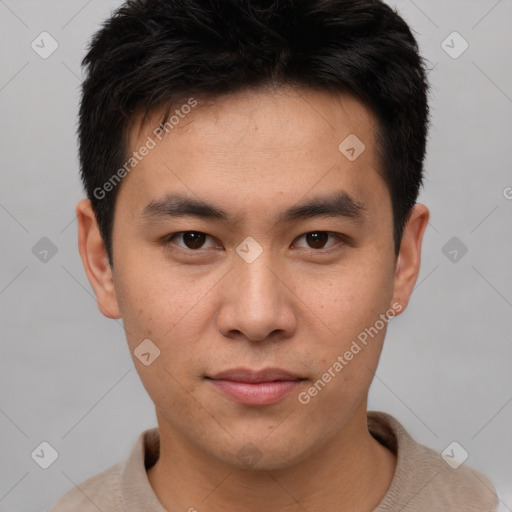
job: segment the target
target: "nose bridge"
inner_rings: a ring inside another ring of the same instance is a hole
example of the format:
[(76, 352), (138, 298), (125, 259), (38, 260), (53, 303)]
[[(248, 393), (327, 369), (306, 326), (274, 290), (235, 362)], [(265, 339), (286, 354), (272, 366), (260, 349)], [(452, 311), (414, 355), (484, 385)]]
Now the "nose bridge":
[[(276, 263), (272, 255), (270, 250), (262, 250), (260, 254), (253, 260), (247, 260), (241, 257), (235, 266), (235, 289), (239, 304), (244, 306), (250, 306), (257, 314), (261, 314), (261, 309), (269, 309), (273, 307), (279, 307), (279, 302), (283, 299), (281, 290), (282, 284), (275, 274), (278, 271), (270, 269), (277, 268)], [(254, 247), (249, 250), (254, 251)]]

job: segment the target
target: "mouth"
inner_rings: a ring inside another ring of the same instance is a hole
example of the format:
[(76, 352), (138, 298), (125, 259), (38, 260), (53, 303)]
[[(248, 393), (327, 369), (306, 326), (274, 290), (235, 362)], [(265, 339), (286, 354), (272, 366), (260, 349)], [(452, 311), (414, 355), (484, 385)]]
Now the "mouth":
[(246, 405), (259, 406), (272, 404), (280, 401), (292, 391), (297, 389), (307, 379), (282, 369), (276, 368), (268, 368), (260, 371), (256, 371), (244, 368), (235, 368), (218, 373), (212, 376), (206, 376), (205, 378), (212, 383), (213, 387), (235, 402)]

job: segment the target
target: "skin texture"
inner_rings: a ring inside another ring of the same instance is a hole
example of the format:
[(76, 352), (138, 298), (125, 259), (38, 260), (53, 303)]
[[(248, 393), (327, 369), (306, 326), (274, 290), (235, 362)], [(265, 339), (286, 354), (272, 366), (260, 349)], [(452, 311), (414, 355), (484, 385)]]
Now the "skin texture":
[[(370, 436), (366, 422), (367, 394), (379, 360), (386, 330), (384, 326), (308, 404), (299, 403), (298, 392), (308, 390), (368, 327), (395, 304), (396, 315), (405, 310), (419, 272), (422, 238), (430, 215), (426, 206), (417, 204), (405, 229), (398, 260), (394, 258), (391, 198), (379, 171), (374, 139), (375, 116), (357, 99), (347, 94), (337, 95), (304, 89), (283, 88), (231, 94), (212, 103), (198, 101), (198, 106), (176, 125), (123, 180), (116, 203), (113, 236), (114, 266), (110, 267), (89, 200), (77, 204), (80, 255), (102, 313), (111, 318), (122, 317), (132, 358), (144, 386), (155, 405), (161, 440), (160, 460), (148, 471), (149, 482), (167, 510), (285, 512), (330, 510), (360, 512), (373, 510), (389, 488), (396, 464), (395, 456)], [(236, 366), (258, 370), (270, 367), (285, 369), (307, 379), (279, 402), (264, 406), (239, 405), (217, 390), (205, 377)], [(366, 215), (361, 219), (319, 217), (282, 224), (275, 221), (277, 215), (294, 204), (342, 190), (366, 206)], [(236, 217), (236, 222), (200, 219), (194, 217), (146, 219), (140, 214), (146, 205), (172, 191), (211, 202)], [(148, 123), (130, 132), (129, 143), (132, 152), (141, 147), (161, 120), (157, 112)], [(353, 163), (337, 149), (349, 134), (356, 134), (367, 148)], [(161, 354), (147, 367), (133, 354), (143, 339), (151, 339)], [(235, 249), (250, 235), (264, 251), (250, 264), (240, 257)], [(195, 245), (180, 235), (165, 247), (163, 240), (173, 233), (196, 231), (209, 235)], [(257, 446), (258, 463), (247, 463), (238, 453), (252, 445)], [(315, 242), (307, 237), (310, 232), (340, 233), (346, 237), (338, 240), (335, 234)]]

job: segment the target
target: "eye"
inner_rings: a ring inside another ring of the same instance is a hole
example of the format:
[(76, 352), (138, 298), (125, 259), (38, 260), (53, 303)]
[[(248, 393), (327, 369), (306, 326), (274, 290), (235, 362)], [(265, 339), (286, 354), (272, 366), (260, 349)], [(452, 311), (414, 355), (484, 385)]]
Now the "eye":
[(185, 231), (183, 232), (178, 232), (166, 237), (163, 241), (165, 246), (169, 245), (174, 242), (175, 239), (181, 237), (185, 245), (183, 246), (176, 244), (179, 247), (186, 250), (195, 250), (205, 248), (201, 246), (203, 246), (205, 239), (210, 236), (202, 232), (194, 231)]
[[(206, 239), (211, 237), (203, 232), (195, 231), (185, 231), (172, 234), (165, 237), (162, 242), (165, 247), (172, 245), (176, 245), (181, 249), (193, 251), (197, 251), (201, 249), (207, 249), (204, 245)], [(330, 237), (335, 238), (342, 242), (346, 240), (341, 234), (324, 231), (313, 231), (311, 232), (305, 233), (298, 238), (299, 240), (304, 238), (309, 246), (308, 248), (314, 251), (319, 251), (323, 250), (327, 252), (338, 244), (325, 245)], [(182, 239), (183, 246), (175, 242), (176, 239)]]
[(327, 247), (325, 245), (330, 235), (331, 236), (336, 238), (339, 240), (343, 241), (343, 237), (341, 234), (324, 231), (314, 231), (303, 234), (298, 239), (304, 238), (310, 247), (308, 247), (317, 250), (323, 250), (321, 249), (330, 250), (333, 244)]

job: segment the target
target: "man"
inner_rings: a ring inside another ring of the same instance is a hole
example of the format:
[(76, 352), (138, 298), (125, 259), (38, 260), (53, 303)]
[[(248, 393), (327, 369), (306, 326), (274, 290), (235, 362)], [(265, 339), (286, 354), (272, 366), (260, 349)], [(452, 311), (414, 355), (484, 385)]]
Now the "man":
[(416, 202), (421, 185), (428, 123), (427, 83), (424, 63), (408, 26), (396, 12), (378, 0), (216, 1), (127, 0), (94, 37), (87, 57), (79, 126), (81, 172), (88, 198), (77, 204), (80, 255), (102, 313), (109, 318), (122, 318), (130, 351), (144, 387), (155, 404), (158, 427), (139, 434), (129, 458), (71, 489), (49, 511), (209, 511), (290, 512), (328, 510), (344, 512), (449, 510), (491, 512), (499, 505), (495, 490), (489, 479), (466, 465), (453, 469), (434, 451), (416, 442), (396, 419), (386, 413), (367, 411), (367, 394), (379, 361), (388, 322), (405, 310), (419, 272), (422, 241), (430, 210)]

